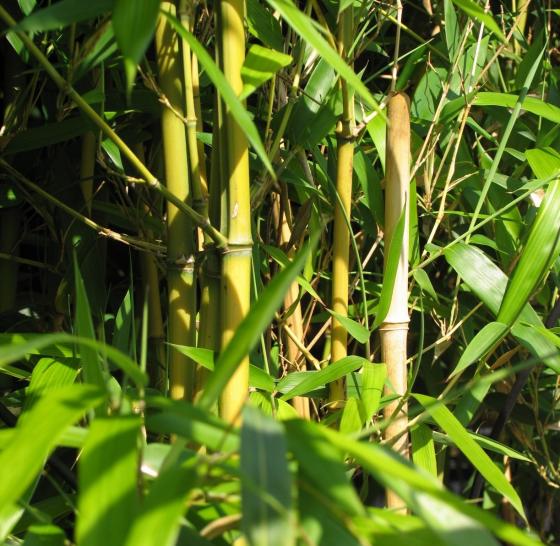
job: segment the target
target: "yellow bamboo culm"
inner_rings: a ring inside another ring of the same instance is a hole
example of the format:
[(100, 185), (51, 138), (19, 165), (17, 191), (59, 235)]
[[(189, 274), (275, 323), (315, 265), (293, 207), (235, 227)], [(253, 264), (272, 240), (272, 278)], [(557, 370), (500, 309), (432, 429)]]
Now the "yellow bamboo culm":
[[(156, 30), (155, 39), (158, 65), (159, 85), (170, 107), (164, 106), (162, 110), (162, 131), (166, 186), (173, 195), (186, 204), (189, 199), (189, 177), (185, 128), (183, 121), (177, 114), (184, 115), (184, 104), (182, 84), (183, 73), (179, 48), (179, 39), (165, 16), (161, 15)], [(167, 281), (168, 287), (168, 339), (170, 343), (185, 345), (195, 345), (196, 290), (194, 278), (193, 231), (190, 219), (168, 201), (167, 205), (168, 263)], [(194, 390), (194, 363), (188, 358), (171, 348), (169, 354), (170, 394), (173, 399), (191, 400)], [(162, 2), (161, 9), (175, 15), (175, 5), (171, 2)]]
[[(388, 376), (386, 394), (403, 396), (407, 389), (407, 338), (409, 317), (408, 312), (408, 204), (410, 173), (410, 129), (409, 98), (403, 93), (396, 93), (391, 96), (388, 103), (388, 121), (386, 150), (385, 203), (385, 260), (396, 227), (404, 211), (404, 234), (390, 307), (386, 317), (380, 328), (382, 359), (387, 364)], [(387, 441), (395, 440), (391, 447), (403, 456), (408, 457), (407, 406), (398, 398), (384, 407), (384, 416), (388, 423), (384, 433)], [(387, 490), (387, 507), (395, 509), (403, 509), (403, 502), (392, 490)]]
[[(227, 193), (226, 221), (228, 246), (223, 254), (222, 267), (222, 348), (228, 344), (239, 324), (248, 313), (250, 306), (252, 246), (251, 223), (248, 145), (243, 129), (238, 125), (228, 109), (224, 107), (225, 138), (220, 147), (225, 156), (223, 162)], [(228, 82), (236, 93), (240, 94), (243, 87), (241, 72), (245, 56), (244, 0), (221, 0), (219, 4), (220, 13), (222, 70)], [(220, 414), (228, 423), (239, 423), (242, 409), (248, 394), (249, 374), (249, 360), (247, 355), (240, 364), (223, 391), (220, 400)]]
[[(348, 229), (347, 220), (350, 216), (351, 204), (354, 146), (355, 137), (354, 132), (355, 119), (354, 112), (354, 96), (352, 90), (343, 79), (341, 84), (343, 99), (343, 113), (338, 129), (338, 146), (336, 190), (340, 199), (340, 203), (336, 203), (334, 208), (332, 286), (332, 310), (342, 316), (347, 316), (348, 310), (350, 233)], [(333, 317), (331, 333), (331, 364), (347, 356), (347, 329)], [(353, 15), (352, 7), (348, 7), (341, 15), (339, 30), (339, 53), (345, 58), (352, 43)], [(329, 398), (329, 408), (334, 409), (344, 405), (345, 395), (344, 381), (341, 379), (330, 383)]]

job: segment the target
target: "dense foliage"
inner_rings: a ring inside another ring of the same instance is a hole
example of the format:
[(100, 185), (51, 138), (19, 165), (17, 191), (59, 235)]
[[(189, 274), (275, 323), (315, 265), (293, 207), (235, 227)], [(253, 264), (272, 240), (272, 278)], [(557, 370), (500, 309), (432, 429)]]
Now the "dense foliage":
[[(0, 544), (105, 546), (174, 545), (329, 546), (423, 544), (455, 546), (560, 543), (559, 495), (560, 243), (560, 9), (542, 0), (383, 2), (364, 0), (246, 0), (160, 2), (156, 0), (0, 0), (3, 122), (0, 143)], [(387, 101), (396, 91), (410, 96), (411, 152), (408, 210), (386, 240)], [(379, 328), (386, 320), (404, 241), (408, 241), (408, 387), (395, 395), (381, 356)], [(385, 431), (404, 407), (403, 434), (395, 439)], [(350, 274), (347, 284), (332, 272), (337, 259)], [(406, 510), (386, 502), (388, 490)]]

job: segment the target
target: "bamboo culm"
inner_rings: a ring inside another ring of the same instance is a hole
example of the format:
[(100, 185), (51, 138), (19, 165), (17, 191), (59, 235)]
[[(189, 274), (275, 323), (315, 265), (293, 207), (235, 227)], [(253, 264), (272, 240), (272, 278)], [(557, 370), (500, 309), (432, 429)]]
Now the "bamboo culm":
[[(385, 266), (391, 244), (398, 244), (393, 238), (396, 227), (403, 214), (405, 223), (403, 238), (391, 301), (388, 313), (380, 327), (382, 360), (387, 364), (388, 376), (386, 394), (400, 396), (384, 407), (384, 417), (388, 423), (385, 429), (385, 439), (392, 444), (393, 449), (403, 456), (408, 458), (407, 405), (400, 399), (407, 392), (407, 338), (409, 317), (408, 311), (408, 219), (410, 168), (410, 127), (409, 98), (403, 93), (395, 93), (389, 98), (386, 157), (385, 196)], [(387, 507), (395, 509), (402, 508), (404, 503), (393, 491), (387, 489)]]
[[(166, 18), (162, 13), (158, 22), (155, 37), (158, 64), (159, 84), (172, 108), (163, 107), (161, 121), (166, 185), (168, 190), (182, 203), (187, 203), (189, 199), (189, 177), (185, 129), (183, 121), (173, 111), (184, 112), (182, 80), (183, 76), (182, 65), (179, 49), (179, 39)], [(167, 236), (168, 240), (167, 267), (168, 302), (168, 339), (171, 344), (195, 345), (196, 290), (194, 271), (194, 247), (192, 223), (174, 204), (168, 201), (167, 206)], [(192, 400), (195, 382), (195, 367), (191, 359), (171, 348), (168, 357), (170, 381), (170, 394), (173, 399)], [(170, 2), (161, 2), (162, 10), (175, 14), (175, 5)]]

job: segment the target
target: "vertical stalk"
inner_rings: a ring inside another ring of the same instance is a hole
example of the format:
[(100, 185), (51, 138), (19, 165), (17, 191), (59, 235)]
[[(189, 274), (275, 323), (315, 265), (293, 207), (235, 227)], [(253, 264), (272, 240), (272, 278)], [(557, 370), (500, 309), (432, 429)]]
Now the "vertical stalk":
[[(407, 338), (409, 317), (408, 312), (408, 218), (407, 212), (410, 175), (410, 131), (409, 98), (403, 93), (396, 93), (391, 96), (388, 103), (388, 118), (386, 156), (385, 221), (385, 261), (387, 260), (389, 247), (392, 243), (393, 234), (400, 218), (404, 214), (405, 225), (403, 239), (389, 311), (380, 328), (382, 359), (386, 363), (388, 372), (388, 395), (397, 394), (400, 398), (407, 392)], [(403, 456), (408, 458), (407, 406), (398, 398), (387, 405), (384, 410), (384, 416), (388, 423), (385, 432), (385, 440), (396, 438), (392, 447)], [(393, 492), (387, 489), (387, 504), (389, 508), (403, 507), (402, 500)]]
[[(304, 345), (304, 332), (301, 306), (298, 301), (299, 291), (299, 286), (297, 282), (293, 282), (284, 298), (284, 302), (283, 306), (285, 311), (291, 309), (291, 313), (285, 320), (286, 326), (290, 329), (301, 344)], [(280, 196), (276, 194), (273, 204), (273, 212), (275, 223), (279, 233), (281, 246), (287, 244), (290, 240), (292, 232), (287, 219), (286, 211), (282, 211), (280, 204)], [(297, 371), (305, 368), (305, 366), (300, 366), (297, 362), (301, 359), (302, 354), (295, 340), (286, 334), (284, 338), (284, 343), (286, 347), (290, 371)], [(301, 417), (309, 420), (310, 416), (309, 398), (304, 397), (294, 397), (291, 401), (293, 406)], [(289, 202), (286, 198), (286, 205), (289, 206)], [(294, 254), (291, 251), (289, 255)]]
[(80, 183), (81, 189), (86, 206), (87, 216), (91, 218), (92, 210), (93, 189), (94, 173), (95, 169), (97, 141), (95, 133), (92, 131), (88, 131), (82, 136), (81, 143)]
[[(238, 125), (226, 106), (224, 106), (224, 130), (225, 139), (221, 147), (225, 154), (224, 176), (227, 186), (227, 227), (228, 247), (223, 254), (222, 269), (222, 298), (223, 312), (222, 335), (222, 348), (228, 344), (238, 326), (250, 309), (252, 243), (250, 199), (248, 144), (243, 130)], [(244, 0), (220, 0), (219, 5), (221, 24), (221, 45), (222, 69), (227, 80), (238, 95), (242, 90), (241, 70), (245, 56)], [(229, 422), (239, 422), (241, 410), (248, 393), (249, 360), (247, 355), (243, 360), (222, 393), (220, 401), (220, 412), (222, 417)]]
[[(345, 219), (350, 216), (351, 203), (354, 145), (354, 127), (355, 123), (354, 108), (354, 97), (352, 89), (342, 79), (343, 112), (338, 129), (338, 146), (336, 190), (340, 198), (340, 203), (335, 204), (334, 213), (333, 242), (332, 291), (332, 310), (341, 315), (347, 316), (348, 310), (350, 233)], [(338, 43), (339, 52), (343, 58), (347, 56), (352, 43), (353, 31), (353, 8), (348, 6), (340, 16)], [(331, 345), (331, 364), (347, 356), (347, 332), (343, 325), (333, 317), (332, 322)], [(330, 383), (329, 402), (331, 408), (339, 407), (344, 403), (345, 395), (344, 383), (342, 379)]]
[[(162, 109), (162, 134), (166, 184), (169, 191), (184, 204), (189, 200), (189, 182), (186, 140), (184, 123), (174, 112), (184, 113), (183, 91), (181, 81), (183, 76), (179, 48), (179, 40), (165, 16), (161, 15), (156, 30), (155, 38), (160, 88), (172, 107)], [(191, 220), (174, 205), (168, 202), (167, 207), (168, 260), (167, 269), (168, 299), (168, 337), (170, 344), (195, 345), (196, 290), (194, 275), (194, 265), (192, 227)], [(192, 399), (194, 388), (194, 362), (170, 347), (169, 361), (170, 377), (170, 396), (175, 399)], [(161, 3), (162, 10), (175, 14), (174, 3), (165, 1)]]

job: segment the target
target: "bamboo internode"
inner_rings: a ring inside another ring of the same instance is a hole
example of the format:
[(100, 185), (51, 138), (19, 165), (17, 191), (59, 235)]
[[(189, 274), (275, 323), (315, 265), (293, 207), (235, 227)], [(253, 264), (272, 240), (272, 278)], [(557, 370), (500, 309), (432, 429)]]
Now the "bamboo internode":
[[(400, 396), (385, 407), (384, 414), (388, 424), (385, 430), (385, 439), (390, 441), (394, 438), (393, 448), (403, 456), (408, 457), (407, 406), (400, 400), (407, 390), (407, 338), (409, 317), (408, 312), (408, 221), (410, 170), (410, 129), (409, 98), (403, 93), (397, 93), (392, 95), (388, 103), (388, 120), (386, 154), (385, 200), (385, 267), (391, 245), (401, 243), (393, 239), (399, 220), (404, 216), (404, 228), (403, 237), (389, 310), (380, 328), (382, 359), (386, 363), (388, 372), (387, 394)], [(387, 494), (387, 503), (390, 508), (402, 507), (403, 501), (388, 489)]]

